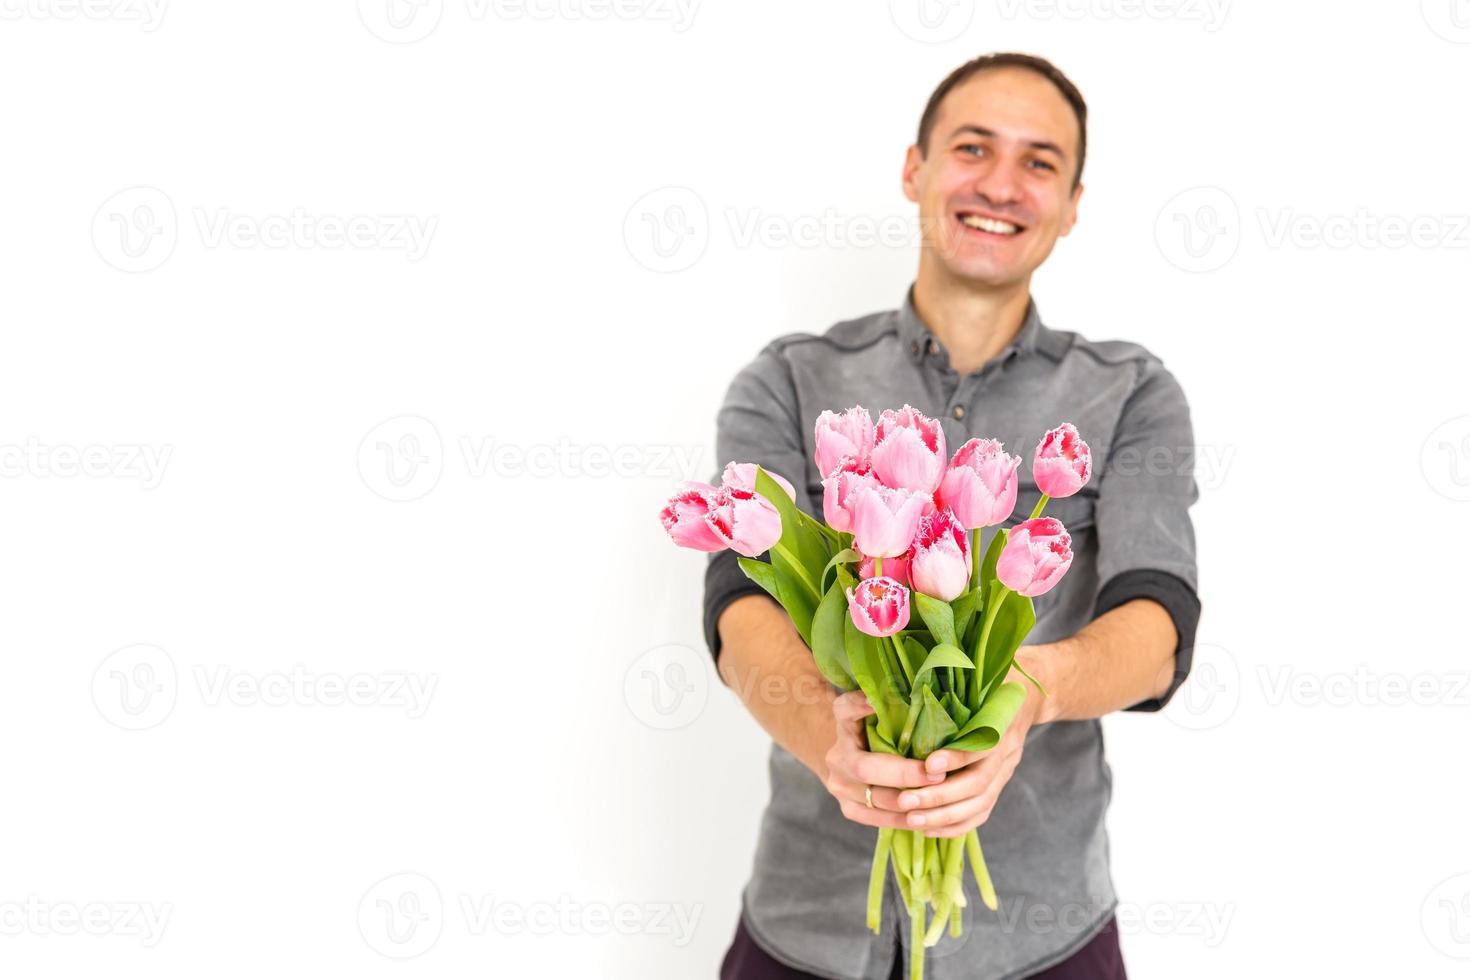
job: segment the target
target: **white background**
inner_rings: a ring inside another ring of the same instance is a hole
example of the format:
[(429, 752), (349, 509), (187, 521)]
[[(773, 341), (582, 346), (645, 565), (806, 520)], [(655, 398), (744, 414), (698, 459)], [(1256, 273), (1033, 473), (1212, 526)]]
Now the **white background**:
[(1142, 342), (1164, 358), (1191, 397), (1201, 462), (1197, 524), (1204, 609), (1194, 678), (1166, 714), (1108, 718), (1114, 874), (1128, 915), (1123, 943), (1132, 976), (1463, 976), (1470, 950), (1464, 743), (1470, 713), (1462, 556), (1470, 537), (1470, 407), (1467, 322), (1470, 6), (1460, 0), (1367, 4), (1104, 0), (826, 4), (562, 0), (430, 0), (393, 22), (379, 0), (325, 4), (2, 0), (4, 337), (0, 339), (0, 586), (6, 622), (0, 711), (7, 775), (0, 817), (0, 970), (9, 976), (709, 977), (728, 945), (764, 799), (766, 739), (708, 667), (700, 629), (703, 558), (670, 545), (655, 514), (675, 480), (713, 474), (713, 417), (729, 379), (770, 337), (897, 305), (917, 265), (898, 170), (926, 96), (949, 69), (983, 50), (1031, 50), (1056, 60), (1090, 100), (1093, 124), (1080, 220), (1032, 284), (1050, 326)]

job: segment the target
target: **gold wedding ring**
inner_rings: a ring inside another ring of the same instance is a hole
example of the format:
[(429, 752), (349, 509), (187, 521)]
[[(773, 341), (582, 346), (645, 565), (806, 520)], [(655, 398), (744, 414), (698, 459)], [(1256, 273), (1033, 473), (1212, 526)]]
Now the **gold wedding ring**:
[(865, 801), (868, 808), (874, 808), (872, 796), (872, 786), (868, 785), (865, 790)]

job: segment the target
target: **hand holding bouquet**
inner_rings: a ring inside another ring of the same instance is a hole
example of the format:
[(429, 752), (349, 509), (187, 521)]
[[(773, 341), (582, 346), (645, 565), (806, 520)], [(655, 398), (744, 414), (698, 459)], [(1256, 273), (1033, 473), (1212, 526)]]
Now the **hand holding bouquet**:
[[(815, 458), (823, 477), (823, 524), (798, 509), (790, 482), (751, 463), (727, 464), (720, 486), (686, 482), (662, 509), (661, 522), (676, 544), (702, 551), (735, 550), (743, 572), (783, 606), (827, 680), (844, 691), (861, 689), (874, 710), (865, 723), (869, 750), (922, 760), (939, 748), (986, 752), (998, 743), (1026, 697), (1021, 685), (1006, 680), (1019, 647), (1036, 621), (1032, 599), (1055, 587), (1072, 562), (1071, 538), (1059, 520), (1040, 516), (1049, 498), (1075, 494), (1091, 478), (1091, 451), (1070, 423), (1047, 432), (1038, 445), (1031, 472), (1043, 495), (1028, 519), (994, 533), (982, 551), (981, 529), (1005, 523), (1016, 506), (1020, 460), (992, 439), (970, 439), (949, 457), (940, 423), (907, 406), (882, 412), (876, 425), (860, 405), (840, 414), (824, 411), (815, 423)], [(926, 838), (922, 831), (879, 828), (867, 902), (867, 925), (878, 932), (883, 885), (890, 862), (912, 923), (910, 979), (922, 980), (925, 948), (938, 942), (945, 928), (960, 936), (964, 864), (969, 861), (983, 902), (994, 911), (998, 905), (975, 830), (958, 839)]]

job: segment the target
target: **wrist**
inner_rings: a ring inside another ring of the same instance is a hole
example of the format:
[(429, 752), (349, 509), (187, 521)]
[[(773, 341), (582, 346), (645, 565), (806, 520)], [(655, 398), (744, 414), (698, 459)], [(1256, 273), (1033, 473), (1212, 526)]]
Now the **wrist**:
[(1064, 705), (1065, 695), (1063, 674), (1060, 669), (1062, 656), (1062, 643), (1021, 646), (1016, 655), (1017, 664), (1040, 683), (1047, 693), (1044, 697), (1026, 677), (1017, 678), (1028, 690), (1028, 699), (1034, 698), (1037, 704), (1034, 724), (1046, 724), (1064, 717)]

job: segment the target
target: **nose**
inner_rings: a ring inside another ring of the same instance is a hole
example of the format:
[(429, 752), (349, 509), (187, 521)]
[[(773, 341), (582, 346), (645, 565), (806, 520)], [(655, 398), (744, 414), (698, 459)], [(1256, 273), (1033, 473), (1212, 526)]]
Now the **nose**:
[(1006, 157), (1000, 157), (995, 160), (992, 166), (986, 168), (975, 178), (973, 190), (976, 195), (984, 199), (992, 206), (998, 209), (1020, 202), (1021, 186), (1018, 162)]

